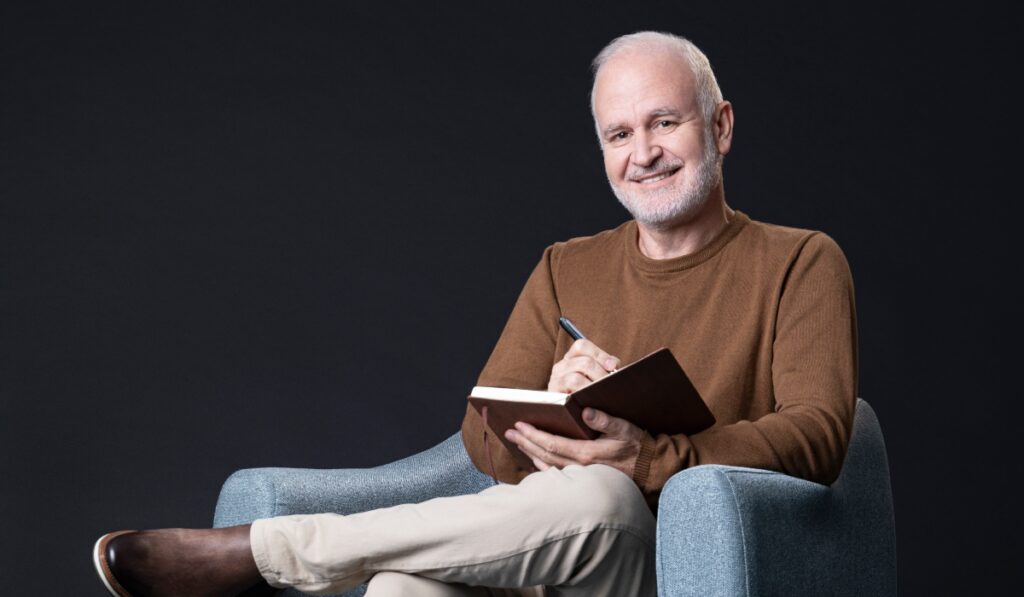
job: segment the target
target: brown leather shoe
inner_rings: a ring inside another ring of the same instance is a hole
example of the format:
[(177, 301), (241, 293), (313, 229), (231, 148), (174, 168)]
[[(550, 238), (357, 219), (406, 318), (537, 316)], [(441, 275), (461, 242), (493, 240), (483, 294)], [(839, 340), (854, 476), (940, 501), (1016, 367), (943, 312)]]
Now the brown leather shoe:
[(127, 530), (106, 534), (99, 538), (94, 545), (93, 554), (93, 563), (100, 578), (111, 595), (118, 597), (131, 597), (131, 595), (122, 587), (114, 576), (110, 568), (106, 555), (107, 546), (112, 539), (120, 535), (133, 532)]
[(272, 595), (278, 591), (266, 584), (255, 565), (249, 543), (249, 526), (220, 529), (166, 529), (150, 531), (122, 531), (105, 535), (96, 542), (93, 555), (94, 564), (102, 582), (114, 597), (214, 597)]

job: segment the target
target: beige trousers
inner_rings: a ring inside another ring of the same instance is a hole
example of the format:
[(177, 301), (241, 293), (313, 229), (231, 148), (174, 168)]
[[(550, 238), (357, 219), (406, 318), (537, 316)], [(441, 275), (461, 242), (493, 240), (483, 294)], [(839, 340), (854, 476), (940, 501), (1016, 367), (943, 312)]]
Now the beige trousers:
[(574, 597), (605, 595), (619, 597), (656, 595), (654, 560), (655, 520), (635, 483), (620, 471), (603, 465), (574, 466), (531, 474), (517, 485), (496, 485), (477, 494), (436, 499), (345, 516), (330, 514), (288, 516), (254, 521), (250, 533), (254, 557), (263, 577), (274, 587), (294, 587), (314, 595), (342, 592), (369, 580), (369, 597), (410, 596), (540, 595)]

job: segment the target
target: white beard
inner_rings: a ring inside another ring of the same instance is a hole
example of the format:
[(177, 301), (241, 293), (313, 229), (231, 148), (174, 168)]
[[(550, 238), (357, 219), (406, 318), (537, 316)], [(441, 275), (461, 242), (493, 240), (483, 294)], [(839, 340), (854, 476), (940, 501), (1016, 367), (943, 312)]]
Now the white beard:
[[(718, 151), (710, 130), (706, 130), (704, 136), (705, 148), (700, 162), (694, 165), (685, 164), (681, 174), (687, 177), (681, 185), (671, 186), (649, 191), (637, 188), (630, 181), (623, 184), (631, 187), (629, 191), (610, 182), (613, 192), (619, 201), (641, 225), (654, 229), (664, 229), (679, 221), (685, 221), (697, 214), (707, 201), (711, 191), (720, 182), (722, 158)], [(646, 170), (655, 171), (662, 169), (665, 165), (659, 157), (659, 161), (653, 164)]]

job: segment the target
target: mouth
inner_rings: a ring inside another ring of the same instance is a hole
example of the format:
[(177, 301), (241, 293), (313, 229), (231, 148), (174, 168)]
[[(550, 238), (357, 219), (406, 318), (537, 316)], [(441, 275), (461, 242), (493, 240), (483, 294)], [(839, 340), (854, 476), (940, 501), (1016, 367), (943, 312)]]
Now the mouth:
[(629, 178), (632, 182), (644, 185), (648, 185), (656, 183), (671, 177), (682, 169), (682, 165), (659, 172), (653, 173), (640, 177)]

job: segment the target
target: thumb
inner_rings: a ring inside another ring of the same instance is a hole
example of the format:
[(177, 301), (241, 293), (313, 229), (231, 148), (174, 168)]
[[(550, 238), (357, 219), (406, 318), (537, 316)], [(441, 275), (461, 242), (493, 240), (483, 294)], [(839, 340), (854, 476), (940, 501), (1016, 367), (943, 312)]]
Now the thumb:
[(616, 437), (625, 436), (628, 424), (625, 420), (612, 417), (601, 411), (588, 407), (583, 410), (583, 417), (584, 421), (590, 428), (603, 433), (609, 436)]

